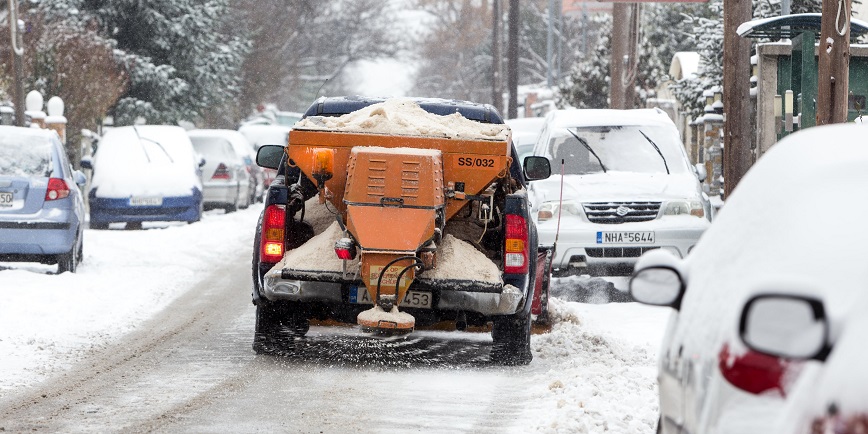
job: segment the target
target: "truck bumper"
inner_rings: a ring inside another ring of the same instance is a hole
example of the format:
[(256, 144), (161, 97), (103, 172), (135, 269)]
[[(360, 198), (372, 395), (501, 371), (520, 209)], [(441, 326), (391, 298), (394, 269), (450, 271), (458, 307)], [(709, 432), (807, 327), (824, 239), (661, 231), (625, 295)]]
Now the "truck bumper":
[[(434, 302), (431, 309), (437, 310), (477, 312), (484, 315), (505, 315), (517, 313), (525, 294), (520, 289), (508, 284), (503, 286), (498, 292), (479, 292), (438, 288), (435, 284), (420, 282), (420, 285), (411, 285), (410, 290), (416, 289), (430, 291), (434, 294)], [(344, 288), (355, 283), (349, 282), (331, 282), (285, 279), (281, 275), (281, 270), (277, 269), (266, 273), (263, 284), (263, 296), (271, 301), (344, 303), (349, 304), (348, 291)]]

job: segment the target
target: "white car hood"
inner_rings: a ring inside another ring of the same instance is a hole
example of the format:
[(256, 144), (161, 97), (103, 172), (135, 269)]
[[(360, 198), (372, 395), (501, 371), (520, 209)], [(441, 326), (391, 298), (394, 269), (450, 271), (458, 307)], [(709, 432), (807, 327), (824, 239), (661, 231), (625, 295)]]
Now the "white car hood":
[[(622, 201), (643, 200), (656, 201), (672, 199), (688, 199), (697, 198), (700, 194), (697, 178), (692, 173), (674, 174), (660, 174), (625, 172), (615, 172), (611, 172), (582, 175), (564, 175), (563, 180), (563, 199), (583, 202), (600, 201)], [(530, 188), (537, 199), (544, 202), (558, 200), (560, 195), (561, 175), (553, 174), (549, 179), (530, 182)]]

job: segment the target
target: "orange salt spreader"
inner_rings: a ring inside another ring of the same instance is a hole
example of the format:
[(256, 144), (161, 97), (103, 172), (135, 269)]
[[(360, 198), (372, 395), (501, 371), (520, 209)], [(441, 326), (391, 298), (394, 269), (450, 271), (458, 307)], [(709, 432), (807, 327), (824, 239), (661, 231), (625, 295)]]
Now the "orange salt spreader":
[(415, 325), (414, 317), (397, 309), (418, 272), (436, 265), (436, 249), (447, 221), (469, 202), (468, 197), (478, 195), (497, 180), (508, 181), (508, 169), (511, 163), (508, 137), (497, 140), (472, 140), (437, 137), (407, 136), (296, 129), (290, 132), (287, 150), (290, 164), (295, 165), (318, 187), (321, 202), (328, 201), (340, 212), (347, 235), (360, 250), (360, 273), (374, 307), (359, 314), (356, 321), (365, 328), (374, 331), (411, 332)]

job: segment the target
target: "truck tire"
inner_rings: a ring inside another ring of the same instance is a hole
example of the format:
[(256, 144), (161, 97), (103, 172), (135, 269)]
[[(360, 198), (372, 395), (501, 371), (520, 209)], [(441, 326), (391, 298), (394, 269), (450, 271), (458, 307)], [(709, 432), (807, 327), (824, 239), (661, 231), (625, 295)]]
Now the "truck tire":
[(495, 318), (493, 322), (492, 333), (493, 344), (490, 355), (491, 362), (501, 365), (512, 366), (529, 364), (533, 358), (530, 346), (531, 324), (531, 315), (529, 311), (506, 316)]

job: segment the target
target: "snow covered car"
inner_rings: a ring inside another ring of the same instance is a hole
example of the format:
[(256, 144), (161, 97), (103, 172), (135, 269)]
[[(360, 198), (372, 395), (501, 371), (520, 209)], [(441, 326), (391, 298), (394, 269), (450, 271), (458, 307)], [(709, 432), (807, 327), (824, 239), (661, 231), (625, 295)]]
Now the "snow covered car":
[[(291, 127), (280, 125), (274, 125), (268, 124), (264, 125), (254, 124), (244, 124), (238, 130), (248, 141), (256, 152), (262, 145), (277, 145), (286, 146), (288, 141), (288, 135)], [(265, 168), (261, 168), (262, 173), (261, 188), (262, 194), (264, 194), (275, 179), (277, 172), (271, 169)]]
[[(188, 131), (194, 149), (206, 160), (202, 168), (201, 178), (203, 187), (203, 200), (205, 209), (223, 208), (227, 212), (232, 212), (238, 209), (245, 209), (250, 206), (252, 196), (251, 187), (255, 190), (250, 170), (245, 166), (245, 157), (252, 163), (251, 155), (252, 149), (244, 137), (235, 130), (210, 130), (205, 129)], [(245, 154), (247, 148), (251, 150)]]
[(513, 143), (516, 148), (519, 158), (519, 162), (523, 162), (524, 157), (531, 155), (534, 147), (540, 135), (545, 121), (545, 117), (528, 117), (524, 118), (505, 119), (505, 123), (510, 126), (512, 133), (512, 137)]
[(15, 262), (38, 262), (58, 265), (58, 272), (75, 272), (83, 253), (83, 225), (85, 217), (83, 198), (79, 186), (86, 184), (86, 178), (81, 172), (72, 169), (64, 149), (55, 131), (7, 126), (0, 126), (0, 261)]
[(664, 112), (658, 109), (615, 110), (572, 109), (549, 111), (539, 140), (533, 151), (534, 155), (547, 157), (551, 162), (553, 176), (546, 180), (531, 182), (529, 188), (532, 205), (532, 213), (539, 230), (541, 244), (553, 244), (559, 227), (556, 256), (553, 263), (553, 277), (581, 274), (596, 276), (629, 276), (638, 257), (648, 250), (661, 248), (685, 258), (711, 222), (711, 205), (699, 186), (705, 171), (690, 165), (675, 125)]
[(139, 228), (144, 221), (179, 221), (194, 222), (200, 220), (203, 207), (200, 173), (204, 161), (197, 155), (185, 130), (181, 127), (171, 126), (142, 125), (112, 128), (105, 133), (92, 160), (83, 159), (82, 167), (94, 170), (89, 193), (90, 227), (94, 229), (106, 229), (110, 223), (125, 222), (128, 228)]
[[(861, 263), (868, 234), (864, 229), (868, 203), (860, 199), (868, 188), (868, 153), (863, 126), (849, 124), (810, 128), (784, 138), (759, 160), (744, 177), (687, 259), (681, 259), (667, 251), (657, 250), (642, 255), (629, 285), (632, 297), (642, 303), (674, 307), (659, 355), (660, 428), (662, 433), (781, 433), (785, 406), (806, 400), (815, 404), (796, 411), (800, 420), (823, 416), (831, 403), (849, 411), (848, 415), (865, 414), (868, 385), (864, 371), (864, 332), (849, 350), (837, 346), (852, 339), (850, 330), (841, 330), (843, 321), (865, 317), (864, 286), (868, 273)], [(822, 375), (814, 379), (804, 376), (815, 370), (826, 371), (832, 380), (821, 387), (795, 387), (806, 381), (826, 381)], [(822, 359), (826, 344), (832, 345), (826, 368), (815, 362), (803, 362), (796, 359)], [(822, 301), (824, 309), (804, 302), (805, 298)], [(798, 432), (810, 432), (806, 421)]]

